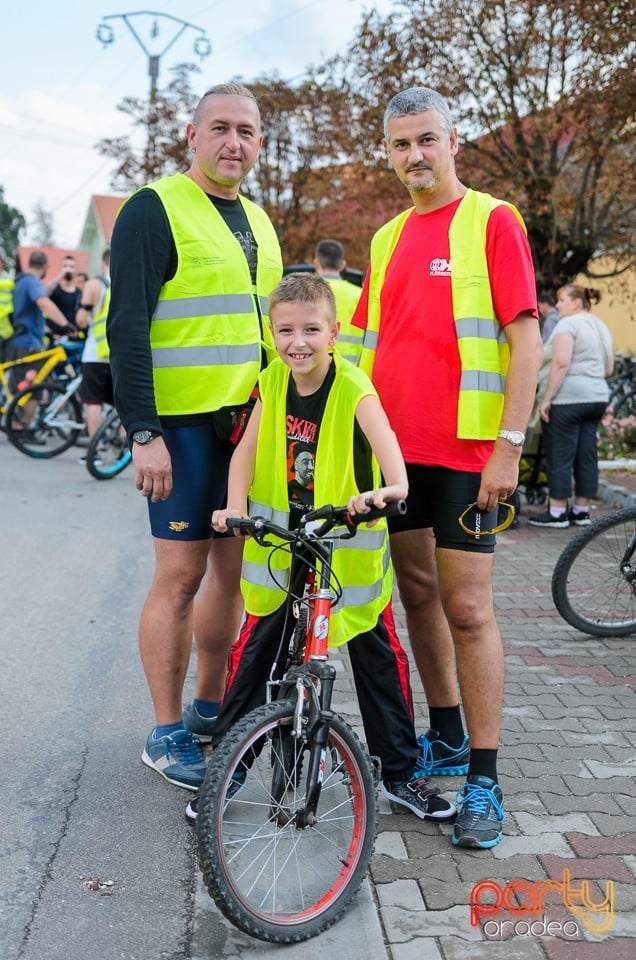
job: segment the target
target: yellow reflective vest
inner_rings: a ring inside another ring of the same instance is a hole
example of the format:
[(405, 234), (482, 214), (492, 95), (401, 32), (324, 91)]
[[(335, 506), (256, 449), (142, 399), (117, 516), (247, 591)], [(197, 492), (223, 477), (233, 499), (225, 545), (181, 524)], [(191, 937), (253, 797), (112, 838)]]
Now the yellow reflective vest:
[[(150, 184), (165, 208), (177, 250), (178, 264), (175, 276), (162, 287), (150, 329), (154, 385), (157, 412), (161, 416), (179, 415), (213, 411), (225, 406), (244, 404), (248, 399), (259, 374), (263, 347), (271, 357), (274, 349), (267, 321), (268, 297), (282, 275), (282, 260), (277, 236), (267, 213), (244, 197), (240, 199), (258, 247), (257, 283), (253, 286), (247, 261), (240, 245), (207, 195), (187, 176), (178, 174)], [(255, 298), (260, 305), (261, 321)]]
[(331, 288), (336, 302), (336, 317), (340, 324), (340, 329), (336, 345), (340, 353), (344, 358), (357, 365), (362, 348), (363, 329), (351, 325), (351, 319), (357, 306), (361, 293), (361, 288), (339, 277), (325, 276), (323, 278)]
[(91, 326), (92, 332), (95, 342), (96, 355), (101, 361), (105, 361), (109, 359), (109, 347), (106, 335), (106, 323), (110, 301), (110, 285), (105, 288), (101, 303), (91, 320)]
[[(335, 540), (333, 568), (343, 588), (342, 596), (332, 613), (330, 644), (337, 646), (374, 627), (380, 614), (391, 599), (393, 580), (386, 521), (381, 519), (372, 529), (361, 524), (352, 540)], [(317, 444), (314, 479), (314, 502), (317, 507), (327, 503), (338, 505), (346, 504), (350, 496), (360, 492), (356, 484), (353, 453), (355, 411), (362, 397), (376, 394), (367, 376), (349, 362), (334, 354), (336, 375), (328, 396)], [(250, 492), (250, 515), (266, 517), (287, 528), (289, 523), (286, 416), (287, 391), (290, 373), (289, 368), (277, 358), (259, 377), (259, 386), (262, 405), (253, 482)], [(270, 551), (248, 538), (244, 546), (241, 586), (246, 612), (260, 616), (274, 612), (286, 601), (285, 592), (276, 584), (288, 584), (291, 560), (288, 551)], [(380, 485), (380, 475), (377, 463), (373, 457), (374, 488)]]
[(10, 319), (13, 309), (13, 292), (15, 285), (14, 279), (7, 274), (2, 274), (0, 277), (0, 340), (10, 339), (14, 333), (14, 329)]
[[(459, 204), (451, 222), (449, 234), (453, 312), (461, 365), (460, 391), (458, 401), (457, 436), (462, 439), (488, 440), (496, 438), (502, 415), (506, 374), (509, 362), (509, 350), (505, 335), (494, 313), (486, 255), (486, 230), (491, 211), (503, 203), (512, 209), (525, 231), (521, 215), (515, 207), (484, 193), (469, 189)], [(371, 272), (369, 290), (368, 325), (364, 337), (360, 367), (371, 376), (381, 319), (381, 293), (388, 265), (405, 223), (414, 208), (409, 208), (379, 230), (371, 242)]]

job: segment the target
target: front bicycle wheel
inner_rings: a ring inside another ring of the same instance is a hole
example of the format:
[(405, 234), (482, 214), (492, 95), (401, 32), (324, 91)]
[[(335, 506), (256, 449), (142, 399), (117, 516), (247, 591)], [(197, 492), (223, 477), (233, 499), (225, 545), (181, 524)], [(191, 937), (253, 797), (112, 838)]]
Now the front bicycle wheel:
[(557, 610), (569, 624), (582, 632), (596, 636), (623, 636), (636, 632), (636, 506), (610, 513), (594, 522), (573, 538), (563, 551), (556, 564), (552, 579), (552, 595)]
[(377, 797), (371, 762), (353, 731), (337, 714), (333, 716), (324, 755), (322, 787), (315, 822), (303, 827), (299, 816), (306, 800), (302, 758), (309, 747), (291, 737), (295, 701), (286, 700), (269, 703), (252, 711), (231, 728), (215, 750), (199, 796), (197, 826), (200, 864), (208, 891), (223, 914), (237, 927), (257, 939), (278, 943), (300, 942), (321, 933), (339, 919), (364, 880), (373, 852), (377, 823)]
[(5, 423), (8, 438), (17, 449), (32, 458), (47, 459), (60, 454), (75, 444), (80, 433), (84, 428), (82, 409), (80, 402), (74, 393), (68, 395), (64, 387), (52, 381), (45, 381), (21, 391), (15, 395), (7, 411)]
[(131, 461), (131, 454), (118, 412), (114, 408), (106, 416), (92, 437), (86, 452), (86, 465), (89, 472), (95, 479), (100, 480), (110, 479), (119, 474)]

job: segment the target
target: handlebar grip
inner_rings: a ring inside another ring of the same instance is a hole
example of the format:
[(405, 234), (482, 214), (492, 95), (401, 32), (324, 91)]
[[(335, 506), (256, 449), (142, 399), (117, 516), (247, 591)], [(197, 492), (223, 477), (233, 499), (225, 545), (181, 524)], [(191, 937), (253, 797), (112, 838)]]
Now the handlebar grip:
[(372, 507), (368, 513), (360, 514), (356, 514), (351, 517), (352, 522), (356, 525), (375, 519), (401, 516), (407, 513), (407, 505), (405, 500), (399, 500), (388, 503), (384, 508), (378, 508)]
[(226, 525), (229, 530), (236, 529), (243, 533), (249, 533), (253, 531), (255, 527), (255, 518), (228, 517), (226, 520)]

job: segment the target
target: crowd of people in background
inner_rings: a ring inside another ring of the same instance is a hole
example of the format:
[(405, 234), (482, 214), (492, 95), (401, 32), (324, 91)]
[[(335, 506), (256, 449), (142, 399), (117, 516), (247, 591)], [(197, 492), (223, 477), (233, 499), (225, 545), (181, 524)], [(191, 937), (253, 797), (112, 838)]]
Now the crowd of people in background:
[[(155, 715), (141, 754), (144, 763), (168, 781), (196, 792), (207, 770), (203, 749), (265, 689), (261, 634), (269, 634), (259, 585), (240, 591), (243, 543), (225, 527), (227, 515), (247, 515), (248, 499), (266, 498), (292, 524), (314, 504), (314, 489), (383, 501), (408, 496), (408, 513), (389, 522), (386, 546), (406, 615), (408, 638), (428, 702), (429, 728), (416, 739), (410, 697), (400, 685), (406, 658), (394, 631), (389, 602), (370, 604), (364, 633), (347, 633), (368, 740), (386, 763), (385, 790), (394, 801), (429, 819), (455, 819), (451, 840), (459, 846), (489, 848), (501, 841), (505, 798), (497, 770), (504, 677), (503, 646), (494, 611), (492, 580), (497, 502), (512, 497), (533, 405), (542, 421), (550, 498), (546, 512), (528, 521), (538, 527), (584, 526), (597, 489), (596, 430), (607, 403), (613, 352), (609, 329), (591, 310), (599, 292), (570, 284), (538, 295), (523, 217), (513, 205), (467, 187), (455, 174), (458, 134), (445, 99), (427, 87), (413, 87), (392, 97), (384, 116), (384, 150), (412, 204), (373, 236), (363, 288), (344, 280), (345, 248), (337, 239), (320, 239), (312, 253), (315, 276), (285, 284), (279, 239), (266, 212), (239, 192), (262, 144), (259, 105), (246, 86), (219, 84), (204, 94), (185, 130), (192, 159), (187, 172), (161, 178), (137, 191), (122, 206), (98, 276), (79, 275), (73, 255), (64, 256), (60, 274), (46, 285), (47, 255), (33, 250), (23, 271), (12, 276), (0, 249), (0, 335), (6, 360), (41, 349), (46, 335), (84, 337), (82, 396), (90, 435), (97, 429), (105, 405), (116, 404), (132, 448), (135, 486), (147, 500), (156, 571), (139, 623), (139, 648)], [(429, 782), (437, 775), (465, 777), (457, 812)], [(260, 458), (259, 443), (287, 451), (277, 487)], [(333, 462), (325, 460), (325, 434), (347, 421), (346, 442)], [(384, 680), (374, 697), (392, 701), (379, 730), (368, 705), (378, 675)], [(193, 700), (182, 702), (193, 641), (198, 653)], [(479, 535), (457, 521), (472, 504), (483, 518)], [(378, 665), (376, 679), (362, 666), (371, 649)], [(282, 447), (273, 438), (286, 430)]]

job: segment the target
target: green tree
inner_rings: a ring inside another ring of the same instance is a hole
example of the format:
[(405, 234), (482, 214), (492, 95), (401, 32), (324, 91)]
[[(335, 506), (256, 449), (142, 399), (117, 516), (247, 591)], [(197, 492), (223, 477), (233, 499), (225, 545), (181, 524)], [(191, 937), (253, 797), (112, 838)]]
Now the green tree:
[(451, 103), (464, 144), (458, 158), (458, 173), (468, 185), (493, 192), (519, 205), (526, 221), (539, 285), (559, 285), (589, 268), (591, 260), (601, 254), (615, 259), (609, 275), (630, 268), (636, 261), (633, 239), (636, 232), (636, 185), (634, 104), (636, 97), (634, 10), (632, 0), (575, 0), (540, 4), (532, 0), (397, 0), (387, 18), (373, 12), (365, 16), (347, 54), (329, 63), (326, 76), (348, 94), (353, 122), (350, 133), (358, 140), (360, 157), (380, 159), (381, 114), (392, 94), (409, 86), (425, 84), (439, 90)]
[(0, 184), (0, 244), (6, 252), (9, 261), (4, 268), (11, 266), (11, 260), (15, 257), (20, 238), (20, 234), (26, 229), (26, 221), (24, 216), (18, 209), (11, 206), (5, 202), (4, 187)]

